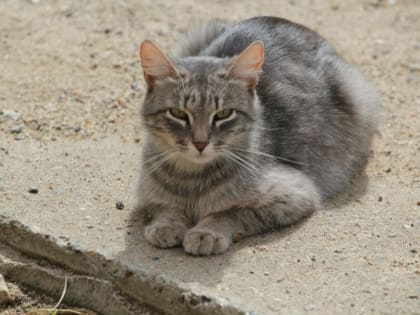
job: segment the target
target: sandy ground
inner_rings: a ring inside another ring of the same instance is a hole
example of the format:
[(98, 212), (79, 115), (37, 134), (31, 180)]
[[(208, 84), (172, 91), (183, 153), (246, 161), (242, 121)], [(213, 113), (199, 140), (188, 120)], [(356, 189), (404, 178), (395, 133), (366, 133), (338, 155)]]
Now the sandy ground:
[[(270, 294), (259, 300), (274, 309), (281, 307), (298, 312), (302, 295), (325, 290), (317, 281), (346, 283), (349, 296), (363, 296), (363, 305), (347, 298), (330, 295), (346, 305), (335, 309), (341, 313), (420, 314), (420, 156), (420, 4), (417, 0), (313, 1), (181, 1), (35, 1), (0, 1), (0, 139), (0, 204), (10, 206), (25, 202), (20, 197), (34, 181), (40, 183), (48, 190), (48, 183), (40, 177), (50, 166), (34, 148), (38, 143), (70, 152), (73, 145), (86, 150), (82, 157), (83, 165), (94, 165), (87, 173), (108, 168), (84, 141), (95, 141), (112, 136), (120, 138), (119, 147), (108, 145), (107, 150), (124, 150), (124, 142), (129, 146), (128, 153), (123, 159), (136, 166), (131, 160), (135, 144), (141, 139), (137, 117), (138, 105), (144, 93), (142, 77), (138, 59), (138, 43), (146, 38), (153, 39), (169, 52), (174, 48), (178, 35), (189, 25), (214, 18), (220, 18), (232, 21), (257, 15), (278, 15), (309, 26), (328, 38), (348, 60), (359, 66), (378, 88), (382, 96), (383, 109), (381, 131), (375, 142), (372, 159), (368, 168), (367, 192), (357, 197), (343, 209), (327, 208), (283, 240), (278, 241), (276, 235), (251, 239), (227, 255), (230, 267), (241, 264), (239, 257), (249, 265), (261, 259), (277, 261), (277, 265), (256, 265), (250, 270), (244, 269), (240, 277), (267, 276), (266, 288), (282, 287), (280, 296), (289, 298), (279, 302)], [(301, 310), (318, 313), (325, 309), (332, 314), (334, 309), (305, 297)], [(25, 162), (32, 159), (32, 154), (40, 158), (39, 169), (34, 169), (32, 164), (24, 166)], [(20, 164), (25, 172), (20, 178), (7, 171)], [(217, 280), (210, 281), (203, 276), (195, 279), (209, 287), (217, 286)], [(271, 279), (272, 270), (283, 269), (290, 273)], [(162, 259), (154, 263), (158, 271), (168, 267)], [(315, 291), (299, 289), (299, 281), (308, 282), (301, 287), (313, 286)], [(260, 293), (251, 290), (242, 297), (251, 299)], [(193, 281), (186, 268), (182, 276), (185, 281)], [(183, 254), (165, 250), (163, 257)], [(87, 230), (102, 223), (98, 221), (86, 225)], [(59, 172), (51, 176), (57, 182), (61, 181)], [(48, 203), (41, 195), (38, 199), (39, 204)], [(112, 166), (113, 176), (117, 176), (117, 166)], [(223, 264), (223, 258), (214, 258), (215, 262)], [(354, 274), (356, 280), (347, 279), (348, 274)], [(221, 283), (230, 281), (226, 273)], [(312, 225), (318, 223), (318, 232)], [(391, 284), (399, 288), (392, 291)], [(68, 168), (76, 163), (68, 162)], [(70, 182), (71, 172), (66, 175)], [(332, 286), (330, 290), (340, 291)]]
[[(213, 18), (219, 18), (233, 21), (257, 15), (270, 14), (281, 16), (306, 25), (318, 31), (337, 46), (338, 50), (350, 61), (360, 66), (363, 71), (378, 87), (383, 96), (384, 112), (383, 137), (381, 149), (385, 149), (395, 142), (415, 142), (417, 114), (419, 103), (418, 89), (420, 64), (420, 5), (417, 0), (381, 1), (377, 0), (361, 1), (310, 1), (304, 5), (297, 1), (216, 1), (202, 2), (189, 0), (173, 1), (156, 0), (152, 1), (33, 1), (13, 0), (0, 2), (0, 109), (18, 111), (20, 119), (16, 120), (0, 115), (0, 129), (10, 136), (10, 127), (22, 125), (24, 130), (16, 137), (49, 141), (63, 137), (69, 137), (73, 139), (102, 137), (106, 133), (117, 133), (131, 142), (140, 137), (135, 119), (139, 101), (143, 94), (143, 83), (138, 57), (138, 43), (146, 38), (153, 39), (169, 52), (174, 48), (179, 34), (190, 25)], [(409, 158), (418, 149), (413, 145), (410, 152), (403, 159)]]

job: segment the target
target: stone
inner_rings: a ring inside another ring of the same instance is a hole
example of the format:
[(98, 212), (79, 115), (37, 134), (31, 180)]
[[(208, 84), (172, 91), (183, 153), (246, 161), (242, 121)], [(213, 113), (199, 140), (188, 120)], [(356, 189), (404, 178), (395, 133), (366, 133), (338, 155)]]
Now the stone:
[(9, 290), (6, 283), (4, 278), (3, 275), (0, 274), (0, 305), (3, 305), (8, 303), (13, 300), (12, 299), (10, 295)]
[(10, 132), (14, 134), (18, 134), (22, 132), (23, 126), (21, 125), (16, 125), (10, 128)]
[(2, 113), (4, 116), (4, 117), (9, 118), (15, 120), (19, 120), (21, 118), (21, 114), (17, 112), (10, 110), (3, 110)]

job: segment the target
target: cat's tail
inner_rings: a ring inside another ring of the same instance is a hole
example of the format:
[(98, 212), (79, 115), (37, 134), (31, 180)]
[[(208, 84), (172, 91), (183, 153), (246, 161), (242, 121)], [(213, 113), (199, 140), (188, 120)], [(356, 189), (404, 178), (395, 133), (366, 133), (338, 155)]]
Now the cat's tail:
[(215, 20), (205, 24), (200, 25), (194, 28), (194, 31), (186, 31), (182, 38), (181, 38), (178, 50), (175, 52), (175, 56), (180, 58), (185, 57), (198, 55), (204, 50), (218, 37), (228, 29), (229, 25), (219, 20)]

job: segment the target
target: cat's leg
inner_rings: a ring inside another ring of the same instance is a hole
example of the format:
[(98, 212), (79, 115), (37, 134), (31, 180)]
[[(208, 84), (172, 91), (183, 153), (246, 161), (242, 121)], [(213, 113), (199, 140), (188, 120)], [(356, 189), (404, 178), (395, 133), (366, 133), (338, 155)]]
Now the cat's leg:
[[(172, 209), (165, 209), (165, 206), (156, 205), (146, 207), (143, 211), (146, 215), (147, 224), (145, 225), (144, 234), (147, 241), (153, 245), (160, 248), (169, 248), (177, 246), (181, 244), (187, 230), (191, 225), (185, 215), (180, 211)], [(153, 207), (153, 212), (149, 210)]]
[(300, 171), (288, 167), (281, 166), (268, 169), (262, 176), (256, 192), (253, 204), (239, 204), (235, 207), (203, 218), (196, 226), (186, 232), (183, 246), (186, 252), (195, 255), (207, 255), (223, 253), (236, 241), (243, 237), (257, 234), (275, 228), (292, 224), (313, 213), (320, 203), (320, 195), (315, 185), (310, 178)]

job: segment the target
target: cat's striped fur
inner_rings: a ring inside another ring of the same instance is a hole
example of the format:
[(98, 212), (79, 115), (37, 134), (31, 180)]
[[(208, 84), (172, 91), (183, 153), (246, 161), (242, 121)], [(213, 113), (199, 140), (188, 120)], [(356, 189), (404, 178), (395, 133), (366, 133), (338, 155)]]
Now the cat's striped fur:
[[(379, 101), (375, 90), (361, 74), (342, 59), (322, 37), (302, 26), (274, 17), (256, 17), (231, 26), (216, 22), (190, 33), (182, 43), (177, 55), (169, 59), (152, 42), (144, 42), (140, 51), (148, 89), (141, 111), (143, 131), (141, 171), (138, 190), (139, 206), (149, 220), (144, 233), (149, 242), (158, 247), (171, 247), (183, 244), (185, 251), (194, 255), (209, 255), (225, 252), (234, 240), (274, 228), (291, 224), (309, 215), (320, 205), (321, 201), (342, 190), (365, 160), (377, 125)], [(224, 109), (229, 109), (230, 116), (219, 121), (214, 117)], [(182, 118), (174, 117), (170, 109), (174, 107), (181, 111)], [(202, 152), (198, 150), (203, 143), (207, 146)]]

